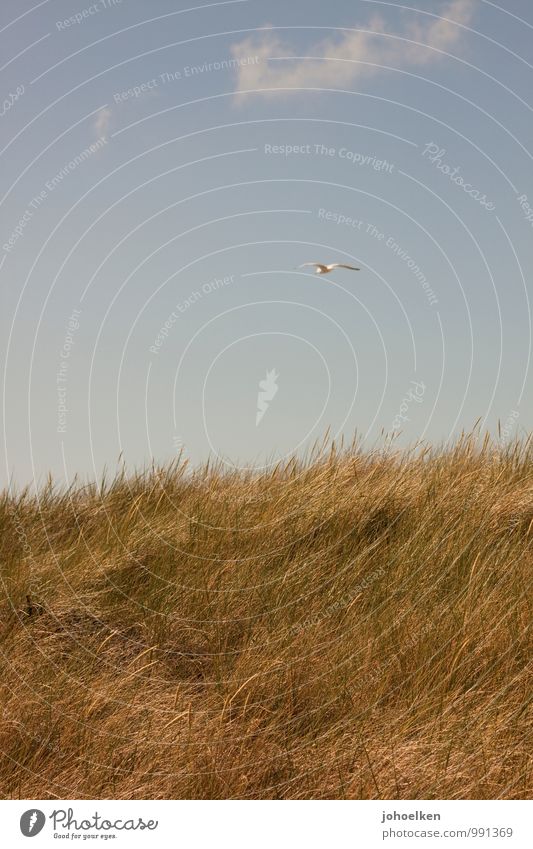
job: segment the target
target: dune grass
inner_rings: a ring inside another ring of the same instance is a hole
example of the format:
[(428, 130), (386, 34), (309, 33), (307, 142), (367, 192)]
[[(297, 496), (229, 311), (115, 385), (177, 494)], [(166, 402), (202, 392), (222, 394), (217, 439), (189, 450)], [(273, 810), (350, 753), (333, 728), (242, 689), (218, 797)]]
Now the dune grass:
[(356, 447), (331, 450), (257, 474), (207, 468), (190, 472), (183, 462), (89, 486), (76, 485), (64, 492), (50, 483), (36, 495), (22, 493), (0, 497), (0, 660), (0, 795), (4, 798), (398, 798), (532, 798), (531, 662), (531, 576), (533, 529), (533, 451), (530, 443), (515, 443), (502, 450), (468, 437), (448, 449), (362, 452)]

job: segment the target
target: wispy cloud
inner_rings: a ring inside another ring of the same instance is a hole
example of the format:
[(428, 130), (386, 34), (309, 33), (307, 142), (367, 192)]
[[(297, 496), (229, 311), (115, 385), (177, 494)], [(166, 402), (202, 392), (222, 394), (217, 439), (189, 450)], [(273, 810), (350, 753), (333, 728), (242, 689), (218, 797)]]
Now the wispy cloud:
[(108, 131), (112, 115), (112, 111), (109, 107), (101, 108), (95, 116), (93, 123), (93, 129), (97, 137), (101, 137), (106, 135)]
[(277, 380), (279, 376), (275, 369), (266, 372), (266, 378), (259, 382), (259, 390), (257, 398), (256, 427), (259, 425), (271, 402), (277, 393), (278, 389)]
[(382, 16), (377, 14), (357, 30), (345, 32), (341, 37), (324, 39), (308, 48), (305, 55), (310, 58), (278, 59), (293, 56), (299, 52), (293, 45), (283, 40), (272, 30), (258, 37), (252, 36), (232, 45), (232, 54), (237, 60), (252, 55), (257, 56), (259, 61), (254, 64), (244, 64), (238, 69), (237, 92), (258, 89), (274, 89), (264, 92), (265, 96), (279, 94), (279, 89), (318, 88), (341, 87), (380, 71), (379, 65), (389, 65), (394, 67), (421, 66), (441, 60), (446, 52), (456, 49), (465, 31), (457, 24), (467, 26), (474, 15), (474, 0), (452, 0), (442, 6), (439, 17), (416, 16), (416, 20), (410, 20), (399, 32), (392, 32)]

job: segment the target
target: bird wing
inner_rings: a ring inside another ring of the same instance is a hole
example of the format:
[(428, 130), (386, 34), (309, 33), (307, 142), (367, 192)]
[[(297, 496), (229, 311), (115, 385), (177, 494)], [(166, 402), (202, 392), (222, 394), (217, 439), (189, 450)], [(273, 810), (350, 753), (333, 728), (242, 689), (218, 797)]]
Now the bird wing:
[(360, 271), (360, 268), (355, 267), (345, 264), (337, 263), (335, 263), (328, 266), (329, 269), (338, 268), (343, 268), (356, 271)]
[(311, 266), (316, 267), (321, 267), (321, 264), (317, 262), (307, 262), (300, 265), (299, 268), (307, 267)]

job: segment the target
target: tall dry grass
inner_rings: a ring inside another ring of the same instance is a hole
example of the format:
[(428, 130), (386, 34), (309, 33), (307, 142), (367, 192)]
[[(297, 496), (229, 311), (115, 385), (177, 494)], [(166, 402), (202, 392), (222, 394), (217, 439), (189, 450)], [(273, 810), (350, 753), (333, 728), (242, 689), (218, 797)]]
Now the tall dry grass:
[(261, 474), (229, 473), (210, 467), (192, 473), (181, 463), (96, 485), (57, 490), (51, 482), (35, 496), (4, 494), (0, 501), (1, 627), (0, 795), (9, 798), (523, 798), (531, 796), (531, 575), (533, 528), (533, 452), (530, 444), (514, 444), (503, 451), (466, 437), (449, 450), (361, 453), (356, 447), (286, 464)]

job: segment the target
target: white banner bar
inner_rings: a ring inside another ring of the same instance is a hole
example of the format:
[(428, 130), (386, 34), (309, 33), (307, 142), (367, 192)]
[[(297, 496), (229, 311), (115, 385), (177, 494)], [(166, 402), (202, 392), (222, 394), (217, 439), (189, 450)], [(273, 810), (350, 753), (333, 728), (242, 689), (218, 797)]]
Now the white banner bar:
[(7, 847), (32, 845), (36, 847), (81, 845), (142, 846), (232, 849), (272, 849), (276, 847), (301, 847), (307, 849), (328, 849), (332, 847), (396, 847), (479, 847), (514, 849), (531, 849), (533, 845), (533, 802), (523, 801), (252, 801), (81, 801), (0, 801), (3, 845)]

